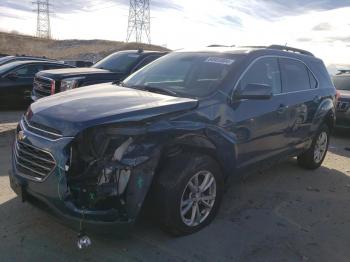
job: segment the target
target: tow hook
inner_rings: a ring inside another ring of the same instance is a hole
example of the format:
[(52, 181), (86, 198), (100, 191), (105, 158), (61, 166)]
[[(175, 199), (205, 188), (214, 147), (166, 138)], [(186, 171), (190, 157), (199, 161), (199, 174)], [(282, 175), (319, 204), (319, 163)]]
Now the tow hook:
[(88, 248), (92, 243), (90, 238), (89, 238), (83, 231), (78, 234), (78, 238), (77, 245), (79, 249), (81, 249)]
[(80, 221), (80, 225), (78, 237), (77, 243), (77, 247), (80, 249), (84, 249), (89, 247), (92, 243), (91, 239), (89, 238), (85, 232), (84, 227), (83, 229), (83, 224), (85, 217), (84, 208), (82, 212), (82, 217)]

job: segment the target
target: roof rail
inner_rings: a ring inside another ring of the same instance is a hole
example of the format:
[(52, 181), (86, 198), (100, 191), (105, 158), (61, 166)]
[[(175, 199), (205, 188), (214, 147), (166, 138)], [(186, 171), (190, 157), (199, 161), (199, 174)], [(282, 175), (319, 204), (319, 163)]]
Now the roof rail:
[(228, 46), (226, 45), (216, 44), (212, 44), (207, 46), (208, 47), (235, 47), (235, 45)]
[(245, 46), (237, 46), (240, 48), (259, 48), (259, 49), (263, 48), (267, 48), (267, 46), (261, 46), (257, 45), (257, 46), (252, 45), (249, 45)]
[(350, 73), (350, 69), (338, 69), (338, 73), (337, 71), (336, 75), (346, 74)]
[(314, 56), (311, 52), (301, 49), (285, 46), (279, 45), (271, 45), (265, 48), (271, 49), (284, 51), (288, 51), (298, 53), (305, 55), (312, 56)]

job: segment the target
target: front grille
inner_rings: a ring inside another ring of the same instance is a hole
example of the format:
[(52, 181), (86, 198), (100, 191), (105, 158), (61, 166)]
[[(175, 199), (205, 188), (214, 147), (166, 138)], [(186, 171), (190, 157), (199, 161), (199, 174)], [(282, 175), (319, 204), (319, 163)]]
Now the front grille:
[(350, 103), (349, 101), (343, 101), (341, 100), (337, 102), (337, 106), (336, 108), (338, 112), (343, 112), (347, 111), (348, 107), (349, 109)]
[(47, 177), (54, 169), (56, 165), (55, 159), (53, 157), (50, 153), (20, 141), (15, 142), (14, 154), (16, 166), (17, 170), (22, 174), (27, 177), (36, 181), (41, 181)]
[(35, 77), (33, 84), (33, 90), (36, 97), (39, 98), (45, 97), (55, 93), (55, 81), (51, 79), (47, 78), (39, 77)]
[(62, 133), (59, 131), (55, 129), (30, 121), (27, 120), (26, 116), (24, 116), (23, 119), (22, 123), (25, 129), (26, 129), (33, 133), (41, 136), (46, 137), (53, 140), (58, 139), (62, 137)]

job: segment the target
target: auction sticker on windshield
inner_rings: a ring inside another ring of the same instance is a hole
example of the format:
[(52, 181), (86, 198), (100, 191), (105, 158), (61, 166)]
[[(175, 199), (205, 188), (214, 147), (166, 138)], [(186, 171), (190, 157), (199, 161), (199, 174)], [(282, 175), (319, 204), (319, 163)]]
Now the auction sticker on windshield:
[(204, 62), (212, 63), (223, 64), (227, 65), (231, 65), (236, 60), (223, 58), (217, 57), (210, 57)]

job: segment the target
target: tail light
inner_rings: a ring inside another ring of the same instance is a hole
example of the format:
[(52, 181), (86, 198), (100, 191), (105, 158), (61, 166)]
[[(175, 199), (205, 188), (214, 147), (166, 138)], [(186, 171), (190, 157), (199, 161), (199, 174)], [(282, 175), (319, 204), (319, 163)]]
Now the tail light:
[(335, 96), (336, 102), (339, 100), (340, 97), (340, 93), (337, 89), (336, 94), (336, 98)]
[(51, 95), (55, 94), (55, 81), (51, 81)]

